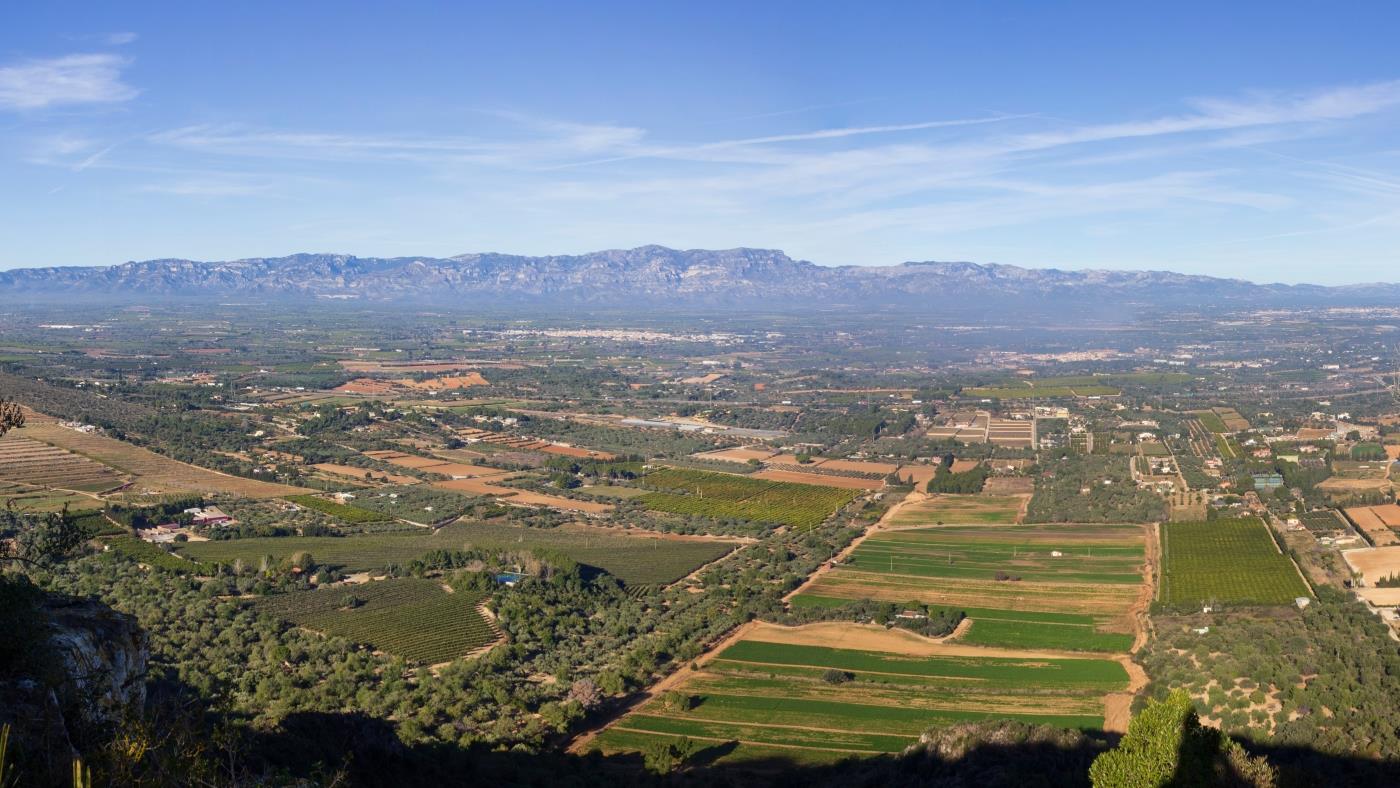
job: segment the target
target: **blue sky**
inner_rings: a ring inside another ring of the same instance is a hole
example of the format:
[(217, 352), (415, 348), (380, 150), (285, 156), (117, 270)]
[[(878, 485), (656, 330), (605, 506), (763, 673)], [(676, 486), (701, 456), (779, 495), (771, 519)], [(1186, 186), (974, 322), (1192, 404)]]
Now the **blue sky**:
[(0, 267), (112, 263), (161, 257), (228, 259), (309, 251), (442, 256), (475, 251), (566, 253), (658, 243), (683, 248), (769, 247), (822, 264), (882, 264), (913, 260), (969, 260), (1041, 267), (1166, 269), (1274, 281), (1354, 282), (1400, 279), (1400, 60), (1394, 53), (1400, 6), (1389, 3), (794, 3), (599, 3), (10, 3), (0, 17)]

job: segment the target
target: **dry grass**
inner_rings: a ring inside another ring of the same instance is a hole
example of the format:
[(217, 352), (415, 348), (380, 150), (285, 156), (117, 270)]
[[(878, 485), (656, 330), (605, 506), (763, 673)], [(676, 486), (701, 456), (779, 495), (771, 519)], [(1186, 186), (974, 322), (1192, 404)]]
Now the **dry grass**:
[(20, 437), (26, 437), (63, 448), (132, 475), (135, 479), (132, 491), (139, 493), (196, 492), (213, 494), (219, 493), (252, 498), (271, 498), (307, 492), (302, 488), (228, 475), (174, 460), (128, 443), (97, 434), (79, 432), (50, 423), (34, 423), (14, 431)]

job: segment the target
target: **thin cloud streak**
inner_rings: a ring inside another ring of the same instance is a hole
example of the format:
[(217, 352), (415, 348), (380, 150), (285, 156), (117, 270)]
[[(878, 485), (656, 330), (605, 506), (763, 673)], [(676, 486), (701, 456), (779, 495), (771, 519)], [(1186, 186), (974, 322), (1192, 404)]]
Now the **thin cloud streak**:
[(0, 68), (0, 109), (27, 111), (67, 105), (120, 103), (134, 98), (139, 91), (122, 81), (122, 71), (129, 63), (129, 59), (109, 54), (75, 54), (55, 58), (27, 60)]

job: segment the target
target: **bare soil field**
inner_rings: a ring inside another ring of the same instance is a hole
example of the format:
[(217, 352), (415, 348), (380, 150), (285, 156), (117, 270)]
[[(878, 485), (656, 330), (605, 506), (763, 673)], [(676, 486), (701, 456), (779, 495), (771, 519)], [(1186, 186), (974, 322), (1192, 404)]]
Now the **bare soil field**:
[(982, 463), (978, 460), (966, 459), (955, 459), (949, 468), (950, 472), (955, 474), (968, 472), (977, 468)]
[(1400, 527), (1400, 505), (1392, 503), (1370, 507), (1371, 511), (1377, 515), (1385, 525), (1392, 527)]
[(437, 391), (452, 390), (459, 390), (479, 386), (489, 385), (489, 381), (479, 372), (474, 371), (461, 375), (445, 376), (419, 381), (408, 378), (396, 380), (393, 382), (408, 389)]
[(835, 621), (787, 627), (760, 621), (743, 639), (751, 641), (866, 651), (877, 651), (908, 656), (943, 656), (1002, 657), (1020, 659), (1083, 659), (1085, 653), (1069, 651), (1012, 649), (959, 643), (957, 639), (970, 627), (970, 620), (964, 620), (954, 632), (942, 638), (926, 637), (905, 629), (878, 625)]
[(591, 514), (601, 514), (611, 511), (614, 507), (610, 504), (570, 499), (506, 487), (481, 479), (456, 479), (449, 481), (435, 482), (431, 485), (440, 489), (479, 495), (489, 495), (497, 497), (502, 503), (529, 506), (541, 506)]
[(757, 460), (762, 461), (768, 459), (774, 455), (774, 451), (765, 447), (734, 447), (717, 450), (697, 453), (690, 456), (698, 459), (728, 461), (738, 463), (746, 463), (750, 460)]
[(748, 475), (752, 478), (834, 487), (844, 489), (874, 490), (881, 489), (884, 485), (883, 481), (836, 475), (814, 474), (782, 470), (765, 470)]
[(1400, 588), (1367, 588), (1358, 590), (1357, 594), (1371, 604), (1380, 607), (1400, 607)]
[(440, 372), (444, 373), (462, 370), (471, 370), (481, 365), (477, 362), (467, 361), (456, 362), (452, 361), (393, 362), (366, 360), (339, 360), (340, 366), (348, 372), (392, 372), (396, 373), (413, 372)]
[(574, 446), (566, 446), (559, 444), (550, 444), (538, 447), (539, 451), (556, 455), (601, 460), (605, 461), (615, 459), (615, 455), (603, 451), (586, 449)]
[(1342, 556), (1353, 569), (1361, 574), (1367, 586), (1374, 587), (1376, 582), (1386, 577), (1400, 574), (1400, 546), (1367, 548), (1342, 551)]
[(1343, 510), (1348, 519), (1377, 547), (1382, 547), (1390, 545), (1400, 545), (1400, 537), (1386, 523), (1380, 514), (1375, 511), (1376, 507), (1353, 507)]
[(897, 476), (902, 480), (911, 480), (916, 486), (921, 487), (925, 485), (932, 479), (936, 472), (936, 466), (932, 465), (903, 465), (897, 472)]
[(542, 506), (566, 510), (577, 511), (593, 514), (602, 514), (611, 511), (614, 507), (610, 504), (578, 500), (526, 491), (514, 490), (514, 494), (503, 501), (507, 503)]
[(395, 389), (393, 385), (385, 381), (368, 378), (356, 378), (330, 390), (337, 392), (372, 395), (387, 395), (393, 393)]
[(132, 475), (136, 479), (130, 492), (141, 493), (192, 492), (222, 493), (253, 498), (270, 498), (308, 492), (302, 488), (233, 476), (180, 462), (137, 446), (94, 433), (85, 433), (59, 426), (55, 423), (33, 423), (14, 431), (15, 436), (28, 438), (57, 446)]
[(1331, 493), (1346, 495), (1368, 492), (1388, 493), (1392, 488), (1392, 483), (1387, 479), (1348, 479), (1337, 477), (1332, 477), (1318, 484), (1316, 488), (1330, 494)]
[(891, 463), (854, 460), (829, 459), (821, 462), (820, 466), (823, 470), (867, 474), (877, 474), (885, 476), (895, 472), (900, 466)]
[(431, 482), (432, 486), (441, 489), (478, 495), (510, 496), (518, 492), (517, 490), (495, 484), (483, 479), (456, 479), (448, 481)]
[(311, 467), (334, 475), (348, 477), (358, 480), (364, 480), (366, 473), (370, 473), (374, 481), (385, 481), (395, 484), (408, 485), (417, 484), (423, 481), (415, 477), (365, 469), (332, 463), (319, 463), (311, 466)]
[(1027, 477), (993, 476), (986, 480), (981, 494), (985, 496), (1008, 496), (1031, 495), (1034, 491), (1034, 479)]

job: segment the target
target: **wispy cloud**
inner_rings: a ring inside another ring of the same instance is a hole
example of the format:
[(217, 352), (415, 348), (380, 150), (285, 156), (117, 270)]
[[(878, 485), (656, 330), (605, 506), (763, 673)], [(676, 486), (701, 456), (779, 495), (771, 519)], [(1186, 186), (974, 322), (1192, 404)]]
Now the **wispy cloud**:
[(374, 160), (442, 164), (447, 163), (531, 167), (543, 162), (627, 148), (639, 143), (645, 132), (638, 128), (614, 125), (558, 122), (540, 122), (507, 140), (461, 136), (431, 136), (396, 134), (356, 134), (258, 129), (239, 125), (199, 125), (171, 129), (148, 136), (151, 143), (221, 155), (312, 160)]
[(129, 100), (137, 95), (137, 90), (122, 81), (122, 69), (129, 63), (128, 59), (109, 54), (75, 54), (54, 58), (28, 60), (0, 67), (0, 109), (33, 110), (66, 105), (114, 103)]

